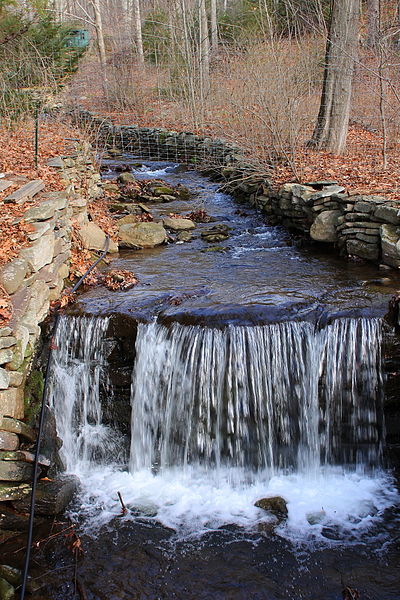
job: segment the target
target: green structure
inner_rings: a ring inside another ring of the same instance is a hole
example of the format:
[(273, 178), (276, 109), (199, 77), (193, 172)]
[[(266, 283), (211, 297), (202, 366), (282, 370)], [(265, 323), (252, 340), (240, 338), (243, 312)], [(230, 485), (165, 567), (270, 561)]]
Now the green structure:
[(84, 49), (89, 45), (90, 39), (90, 35), (87, 29), (74, 29), (70, 31), (70, 32), (66, 40), (65, 45), (67, 47), (80, 48)]

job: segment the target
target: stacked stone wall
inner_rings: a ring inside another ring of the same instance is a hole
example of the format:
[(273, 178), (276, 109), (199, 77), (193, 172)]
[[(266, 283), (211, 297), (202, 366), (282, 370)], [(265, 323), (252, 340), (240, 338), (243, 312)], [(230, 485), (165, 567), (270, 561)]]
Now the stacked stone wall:
[(51, 301), (59, 298), (70, 271), (71, 239), (73, 220), (83, 225), (89, 222), (87, 207), (88, 201), (103, 194), (99, 174), (87, 145), (77, 155), (50, 160), (49, 165), (59, 170), (64, 184), (64, 191), (43, 193), (38, 205), (27, 209), (21, 218), (32, 227), (28, 236), (30, 244), (20, 250), (19, 255), (0, 269), (0, 283), (10, 295), (13, 315), (6, 327), (0, 327), (0, 481), (26, 481), (26, 472), (32, 465), (21, 465), (30, 455), (16, 454), (14, 463), (9, 453), (19, 452), (21, 443), (26, 442), (26, 430), (20, 420), (26, 417), (24, 403), (26, 393), (25, 384), (30, 373), (32, 361), (41, 335), (40, 325), (48, 315)]

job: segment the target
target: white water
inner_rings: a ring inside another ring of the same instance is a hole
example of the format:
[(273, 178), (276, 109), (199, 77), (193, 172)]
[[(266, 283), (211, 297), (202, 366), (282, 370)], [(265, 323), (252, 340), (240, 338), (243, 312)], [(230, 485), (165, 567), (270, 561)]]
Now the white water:
[[(130, 473), (117, 460), (120, 446), (118, 433), (103, 425), (100, 397), (109, 395), (106, 371), (106, 319), (64, 318), (55, 341), (61, 349), (54, 364), (51, 396), (60, 437), (65, 441), (62, 453), (68, 469), (82, 478), (79, 513), (86, 514), (88, 527), (97, 528), (121, 513), (117, 491), (132, 512), (126, 518), (153, 518), (187, 536), (232, 524), (254, 530), (272, 517), (254, 506), (256, 499), (280, 494), (288, 503), (289, 519), (278, 531), (292, 540), (323, 539), (327, 529), (334, 529), (336, 538), (349, 542), (377, 526), (384, 510), (396, 502), (397, 496), (390, 475), (379, 469), (381, 388), (380, 355), (381, 332), (379, 320), (357, 319), (339, 320), (318, 331), (308, 322), (252, 327), (230, 327), (223, 330), (175, 325), (168, 329), (155, 323), (139, 326), (132, 389), (132, 436)], [(319, 513), (316, 525), (308, 523), (314, 513)]]

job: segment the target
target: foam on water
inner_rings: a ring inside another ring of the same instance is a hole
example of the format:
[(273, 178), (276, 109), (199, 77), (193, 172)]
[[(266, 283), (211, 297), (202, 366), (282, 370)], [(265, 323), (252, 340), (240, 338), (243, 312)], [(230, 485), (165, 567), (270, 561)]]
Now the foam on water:
[[(373, 476), (331, 468), (323, 469), (312, 477), (306, 474), (296, 473), (291, 474), (277, 473), (271, 477), (267, 472), (259, 473), (249, 480), (249, 474), (239, 469), (208, 470), (200, 467), (166, 469), (163, 473), (154, 474), (149, 470), (144, 469), (132, 474), (108, 467), (80, 474), (83, 484), (83, 490), (80, 495), (79, 514), (86, 514), (86, 529), (94, 531), (122, 513), (117, 493), (120, 492), (129, 512), (125, 519), (143, 519), (155, 520), (176, 531), (180, 537), (196, 536), (229, 525), (234, 525), (252, 532), (259, 530), (260, 524), (273, 522), (275, 518), (253, 504), (261, 498), (280, 495), (288, 502), (288, 521), (277, 529), (278, 534), (297, 543), (309, 541), (331, 544), (343, 543), (348, 544), (362, 535), (367, 539), (376, 535), (374, 528), (381, 520), (383, 512), (399, 500), (391, 476), (382, 472)], [(335, 529), (335, 541), (326, 537), (326, 532)]]

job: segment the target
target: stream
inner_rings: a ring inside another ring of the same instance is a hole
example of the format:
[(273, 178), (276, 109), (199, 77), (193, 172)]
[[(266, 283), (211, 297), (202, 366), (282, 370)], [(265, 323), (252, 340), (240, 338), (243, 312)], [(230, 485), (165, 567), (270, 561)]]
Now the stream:
[[(137, 251), (124, 251), (112, 261), (112, 269), (129, 269), (138, 277), (139, 285), (120, 293), (96, 287), (80, 296), (77, 306), (61, 319), (55, 343), (60, 350), (53, 364), (49, 401), (54, 410), (65, 469), (81, 478), (81, 489), (68, 514), (77, 527), (84, 550), (76, 571), (88, 600), (150, 599), (339, 600), (346, 585), (359, 592), (361, 600), (396, 600), (400, 597), (399, 484), (386, 455), (383, 407), (385, 398), (384, 345), (391, 334), (383, 319), (390, 296), (400, 285), (398, 274), (383, 286), (376, 266), (341, 259), (330, 250), (304, 241), (265, 221), (261, 214), (218, 190), (219, 186), (198, 173), (173, 164), (146, 161), (138, 167), (138, 157), (124, 156), (138, 179), (160, 178), (173, 185), (182, 184), (193, 192), (190, 200), (150, 205), (156, 219), (168, 214), (204, 210), (219, 224), (229, 226), (229, 238), (215, 245), (204, 242), (199, 233), (214, 224), (197, 224), (192, 241)], [(46, 545), (40, 557), (50, 566), (44, 595), (51, 600), (76, 598), (66, 547), (56, 543)], [(287, 519), (254, 505), (259, 499), (279, 496), (285, 500)], [(115, 178), (116, 161), (105, 161), (105, 178)]]

